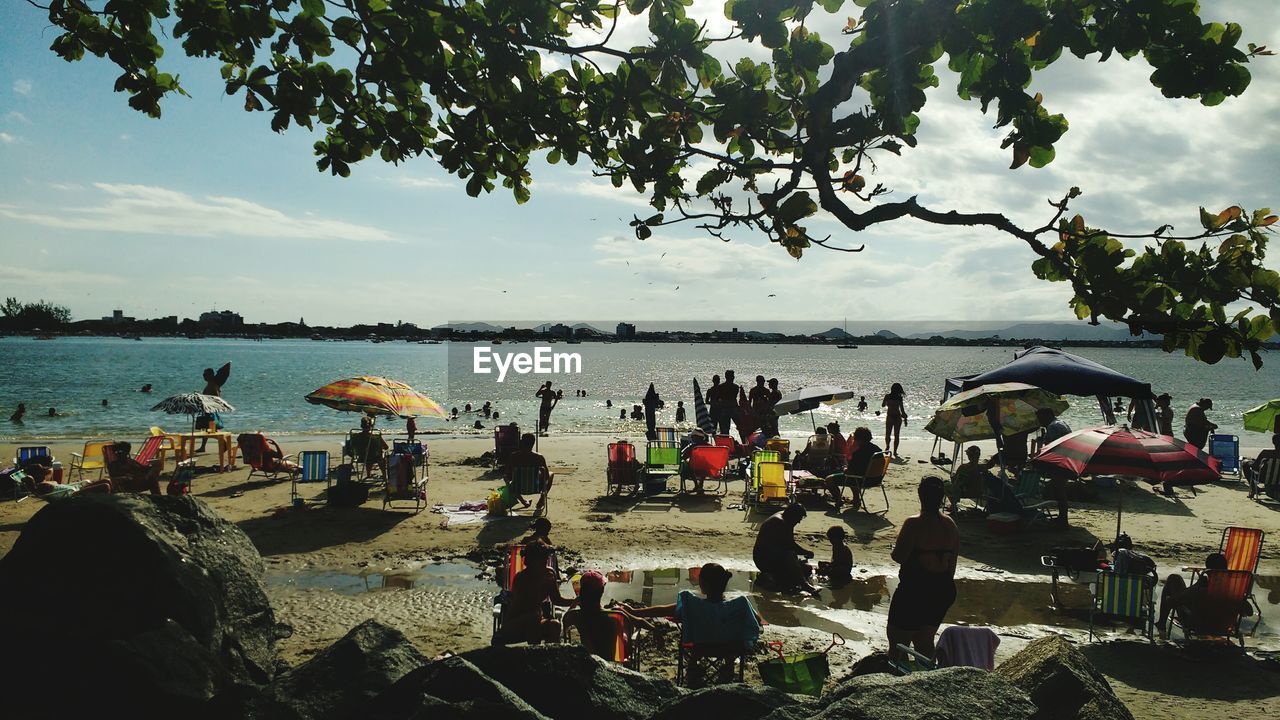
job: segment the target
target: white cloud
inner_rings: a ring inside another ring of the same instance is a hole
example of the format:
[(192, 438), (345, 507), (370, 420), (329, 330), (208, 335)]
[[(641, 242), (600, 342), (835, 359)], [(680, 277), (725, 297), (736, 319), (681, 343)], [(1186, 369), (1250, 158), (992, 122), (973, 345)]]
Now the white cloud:
[(109, 197), (96, 206), (60, 207), (52, 211), (36, 211), (11, 205), (0, 205), (0, 216), (45, 227), (101, 232), (148, 233), (187, 237), (228, 236), (369, 242), (400, 242), (393, 235), (379, 228), (330, 219), (309, 219), (289, 216), (283, 212), (240, 198), (212, 195), (199, 198), (180, 192), (152, 186), (125, 184), (95, 183), (94, 187)]
[(83, 186), (75, 183), (48, 182), (50, 188), (63, 191), (71, 191), (83, 189)]
[(14, 144), (20, 141), (21, 138), (6, 132), (0, 132), (0, 143), (7, 144)]
[(387, 181), (405, 188), (418, 189), (438, 189), (455, 187), (455, 184), (443, 179), (428, 177), (387, 177), (383, 176), (378, 178)]
[(23, 79), (16, 79), (13, 85), (14, 92), (25, 96), (30, 95), (33, 89), (33, 85), (29, 80)]
[(24, 124), (30, 124), (30, 120), (22, 113), (15, 110), (8, 113), (4, 116), (6, 121), (16, 122)]

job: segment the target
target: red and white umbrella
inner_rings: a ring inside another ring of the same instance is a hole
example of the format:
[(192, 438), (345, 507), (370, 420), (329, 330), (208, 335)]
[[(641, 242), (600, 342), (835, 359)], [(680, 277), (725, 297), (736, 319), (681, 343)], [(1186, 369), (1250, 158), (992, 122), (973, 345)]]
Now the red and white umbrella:
[[(1077, 431), (1064, 436), (1045, 447), (1031, 462), (1039, 467), (1067, 471), (1074, 475), (1121, 475), (1141, 478), (1152, 484), (1191, 485), (1214, 482), (1220, 479), (1220, 461), (1191, 444), (1174, 438), (1124, 426), (1100, 426)], [(1117, 520), (1117, 537), (1120, 532), (1120, 516)], [(1122, 491), (1120, 511), (1122, 516)]]

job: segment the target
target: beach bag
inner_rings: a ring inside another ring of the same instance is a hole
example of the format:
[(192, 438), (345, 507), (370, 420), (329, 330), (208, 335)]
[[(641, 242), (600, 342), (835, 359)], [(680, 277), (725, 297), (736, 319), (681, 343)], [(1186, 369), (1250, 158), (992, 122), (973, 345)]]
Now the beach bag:
[(500, 490), (496, 489), (490, 492), (487, 499), (487, 514), (493, 516), (502, 516), (506, 515), (508, 509), (503, 500), (503, 495)]
[(337, 484), (347, 483), (351, 481), (353, 476), (353, 464), (347, 463), (336, 466), (333, 471), (334, 481)]
[(782, 651), (782, 641), (769, 642), (770, 647), (777, 653), (777, 657), (762, 661), (756, 664), (764, 684), (791, 694), (799, 694), (820, 697), (825, 681), (830, 673), (827, 654), (835, 645), (844, 645), (844, 640), (839, 634), (833, 634), (833, 641), (825, 651), (786, 655)]
[(1098, 551), (1092, 547), (1055, 547), (1050, 550), (1056, 566), (1072, 571), (1095, 571), (1098, 567)]

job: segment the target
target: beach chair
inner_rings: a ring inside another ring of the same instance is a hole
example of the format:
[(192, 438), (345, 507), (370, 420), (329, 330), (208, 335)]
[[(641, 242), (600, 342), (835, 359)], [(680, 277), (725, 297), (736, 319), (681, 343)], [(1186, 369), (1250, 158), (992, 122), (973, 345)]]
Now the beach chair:
[(1022, 507), (1023, 511), (1034, 511), (1048, 520), (1056, 518), (1058, 513), (1058, 505), (1055, 501), (1047, 500), (1043, 497), (1043, 484), (1041, 475), (1030, 468), (1024, 468), (1018, 475), (1018, 484), (1015, 490), (1015, 495)]
[(1225, 434), (1212, 434), (1208, 444), (1209, 454), (1220, 461), (1220, 475), (1234, 475), (1239, 479), (1241, 475), (1241, 466), (1239, 450), (1239, 444), (1240, 440), (1238, 436)]
[(152, 436), (144, 445), (137, 455), (131, 456), (131, 444), (127, 442), (113, 442), (103, 447), (103, 456), (109, 478), (112, 482), (112, 492), (133, 492), (132, 488), (137, 488), (154, 480), (158, 483), (159, 474), (163, 466), (162, 462), (157, 456), (161, 438)]
[(653, 492), (649, 489), (658, 484), (664, 485), (671, 477), (679, 475), (681, 467), (680, 450), (674, 437), (674, 429), (668, 428), (656, 428), (658, 439), (650, 440), (646, 445), (646, 454), (643, 472), (646, 492)]
[(715, 435), (713, 439), (713, 444), (717, 446), (728, 448), (730, 460), (726, 465), (723, 474), (726, 478), (733, 476), (742, 477), (743, 466), (744, 460), (741, 455), (740, 445), (732, 436), (726, 435)]
[(1153, 641), (1154, 613), (1153, 587), (1150, 583), (1150, 576), (1142, 574), (1123, 574), (1099, 570), (1093, 589), (1093, 601), (1090, 610), (1089, 640), (1093, 640), (1094, 634), (1095, 617), (1106, 615), (1138, 622), (1137, 628), (1141, 633), (1146, 635), (1149, 641)]
[[(492, 616), (492, 644), (497, 645), (507, 644), (501, 638), (502, 608), (513, 585), (515, 577), (525, 568), (525, 562), (522, 544), (514, 543), (505, 547), (502, 559), (496, 571), (496, 575), (499, 591), (493, 599)], [(548, 566), (560, 577), (560, 571), (555, 551), (553, 549), (548, 559)], [(551, 610), (559, 615), (560, 609), (548, 604)]]
[(1274, 459), (1265, 459), (1254, 468), (1256, 475), (1255, 481), (1260, 493), (1274, 500), (1280, 501), (1280, 460)]
[(636, 459), (634, 446), (628, 442), (609, 443), (607, 450), (606, 495), (615, 491), (621, 494), (622, 488), (631, 488), (633, 492), (638, 491), (642, 483), (641, 472), (642, 465)]
[[(526, 465), (522, 466), (509, 466), (507, 470), (507, 482), (521, 499), (521, 503), (527, 507), (530, 503), (522, 498), (526, 495), (542, 495), (544, 491), (544, 477), (539, 466)], [(549, 504), (549, 496), (540, 511), (535, 509), (535, 513), (540, 512), (545, 515)]]
[[(1219, 551), (1225, 556), (1227, 563), (1227, 570), (1257, 573), (1265, 532), (1261, 529), (1238, 527), (1229, 527), (1224, 530), (1220, 540)], [(1192, 573), (1193, 585), (1205, 568), (1198, 566), (1183, 566), (1182, 571)], [(1247, 598), (1254, 608), (1260, 623), (1262, 615), (1261, 610), (1251, 589)]]
[(26, 446), (17, 448), (17, 453), (13, 461), (14, 466), (22, 468), (28, 463), (39, 458), (47, 458), (50, 464), (55, 461), (50, 449), (48, 446)]
[(101, 479), (106, 467), (105, 460), (103, 456), (103, 448), (111, 443), (109, 441), (87, 441), (84, 446), (82, 453), (72, 453), (71, 457), (70, 472), (77, 473), (78, 478), (82, 480), (86, 470), (98, 470), (98, 479)]
[(418, 476), (412, 454), (405, 452), (403, 453), (393, 453), (388, 457), (383, 503), (384, 510), (394, 502), (401, 501), (412, 501), (414, 505), (414, 513), (418, 512), (425, 505), (427, 478)]
[[(608, 620), (608, 629), (613, 637), (610, 647), (610, 655), (605, 659), (637, 671), (640, 671), (640, 651), (636, 641), (635, 630), (632, 624), (623, 613), (616, 611), (604, 611), (604, 615)], [(566, 624), (563, 631), (563, 637), (565, 641), (572, 641), (573, 626)]]
[(164, 449), (165, 438), (161, 436), (149, 436), (143, 443), (135, 455), (133, 459), (141, 465), (150, 465), (153, 460), (158, 460), (162, 468), (166, 460)]
[(825, 443), (818, 443), (819, 435), (811, 435), (806, 444), (803, 454), (803, 467), (796, 465), (802, 457), (798, 454), (793, 460), (792, 469), (804, 469), (820, 477), (824, 477), (839, 469), (833, 466), (836, 455), (833, 444), (828, 435)]
[(841, 495), (838, 499), (843, 500), (843, 488), (850, 488), (857, 492), (855, 510), (860, 509), (865, 512), (870, 512), (866, 500), (866, 490), (879, 486), (885, 502), (884, 514), (889, 511), (889, 503), (885, 486), (885, 480), (890, 462), (890, 458), (885, 452), (877, 452), (869, 459), (865, 475), (855, 475), (844, 473), (834, 473), (827, 479), (834, 482), (836, 491)]
[(425, 474), (429, 459), (429, 449), (423, 441), (402, 439), (393, 439), (391, 451), (393, 454), (400, 453), (406, 453), (410, 455), (415, 466), (422, 469), (425, 476)]
[(519, 426), (514, 423), (495, 428), (494, 435), (494, 462), (493, 467), (497, 468), (505, 466), (507, 458), (518, 448), (520, 433)]
[(790, 458), (790, 441), (779, 437), (775, 437), (767, 440), (763, 449), (778, 453), (783, 463), (789, 462)]
[(758, 451), (754, 456), (743, 499), (744, 513), (749, 516), (753, 509), (773, 504), (787, 505), (792, 502), (793, 488), (787, 479), (786, 465), (778, 459), (778, 453), (771, 451)]
[[(753, 648), (742, 640), (735, 640), (737, 624), (729, 624), (722, 619), (702, 624), (691, 622), (687, 614), (680, 622), (680, 638), (677, 651), (677, 665), (676, 684), (685, 687), (702, 686), (704, 680), (712, 684), (727, 682), (744, 683), (746, 665)], [(743, 619), (752, 617), (748, 599), (741, 596), (724, 601), (723, 611), (738, 611)], [(693, 601), (702, 600), (695, 597)]]
[(343, 463), (351, 463), (356, 480), (365, 478), (373, 467), (379, 469), (385, 478), (387, 471), (387, 446), (380, 432), (361, 429), (353, 429), (348, 432), (347, 438), (343, 446)]
[(168, 433), (158, 426), (151, 426), (149, 430), (150, 436), (158, 436), (163, 438), (160, 446), (163, 451), (167, 453), (172, 453), (177, 460), (180, 461), (185, 459), (181, 453), (181, 444), (177, 436)]
[(966, 626), (952, 626), (942, 630), (935, 647), (938, 667), (957, 667), (962, 666), (975, 667), (989, 671), (995, 668), (995, 654), (1000, 642), (999, 636), (989, 627)]
[(1186, 640), (1198, 638), (1235, 638), (1243, 648), (1243, 634), (1241, 630), (1242, 611), (1246, 609), (1253, 582), (1253, 573), (1243, 570), (1219, 570), (1209, 572), (1207, 579), (1208, 610), (1200, 612), (1199, 617), (1187, 617), (1179, 608), (1174, 608), (1169, 617), (1169, 632), (1175, 626), (1181, 629)]
[(729, 449), (722, 446), (712, 445), (690, 447), (688, 458), (681, 463), (680, 482), (680, 493), (686, 492), (686, 481), (695, 482), (701, 479), (704, 483), (709, 480), (717, 483), (717, 492), (727, 491), (727, 485), (723, 476), (723, 472), (729, 461)]
[(291, 475), (291, 500), (296, 503), (301, 498), (298, 488), (298, 483), (324, 482), (326, 486), (326, 496), (331, 485), (330, 476), (329, 453), (325, 451), (302, 451), (299, 455), (299, 471)]
[(667, 446), (678, 446), (678, 438), (675, 428), (671, 427), (655, 427), (653, 437), (651, 441)]
[(256, 473), (267, 479), (274, 479), (281, 473), (292, 475), (298, 471), (298, 465), (292, 461), (293, 456), (284, 454), (276, 442), (261, 433), (243, 433), (237, 436), (238, 451), (244, 463), (250, 466), (249, 479)]

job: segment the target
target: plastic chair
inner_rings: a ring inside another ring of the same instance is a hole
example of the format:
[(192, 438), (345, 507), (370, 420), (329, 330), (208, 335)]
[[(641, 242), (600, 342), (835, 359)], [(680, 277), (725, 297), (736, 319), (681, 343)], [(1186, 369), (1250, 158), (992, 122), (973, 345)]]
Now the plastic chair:
[(1212, 434), (1208, 444), (1209, 454), (1220, 461), (1220, 474), (1241, 476), (1241, 465), (1239, 453), (1239, 446), (1240, 440), (1238, 436), (1225, 434)]
[(1253, 573), (1243, 570), (1214, 570), (1207, 574), (1207, 610), (1202, 611), (1199, 617), (1186, 617), (1178, 607), (1170, 613), (1169, 630), (1176, 626), (1182, 629), (1184, 637), (1189, 640), (1199, 637), (1235, 638), (1242, 648), (1244, 644), (1241, 628), (1242, 612), (1252, 589)]
[(72, 453), (71, 457), (70, 472), (76, 473), (82, 481), (85, 470), (98, 470), (98, 479), (101, 479), (106, 467), (105, 460), (103, 454), (103, 448), (112, 443), (109, 441), (87, 441), (84, 446), (82, 453)]
[(642, 481), (640, 470), (641, 466), (636, 459), (634, 446), (628, 442), (609, 443), (607, 450), (606, 495), (616, 490), (619, 494), (624, 487), (630, 487), (634, 491), (639, 489)]
[(304, 451), (299, 454), (299, 472), (292, 475), (291, 500), (295, 502), (300, 498), (298, 483), (324, 482), (326, 486), (326, 496), (331, 485), (329, 473), (330, 469), (329, 460), (329, 453), (325, 451)]
[(723, 472), (729, 461), (729, 449), (725, 447), (716, 445), (705, 445), (690, 448), (688, 459), (682, 464), (680, 476), (681, 492), (686, 492), (685, 481), (700, 481), (712, 480), (718, 483), (717, 491), (726, 489), (723, 476)]
[(1124, 574), (1099, 571), (1094, 586), (1094, 596), (1090, 611), (1089, 640), (1093, 641), (1095, 616), (1104, 615), (1139, 621), (1139, 631), (1146, 635), (1149, 641), (1153, 641), (1154, 611), (1153, 589), (1149, 582), (1150, 576), (1139, 574)]

